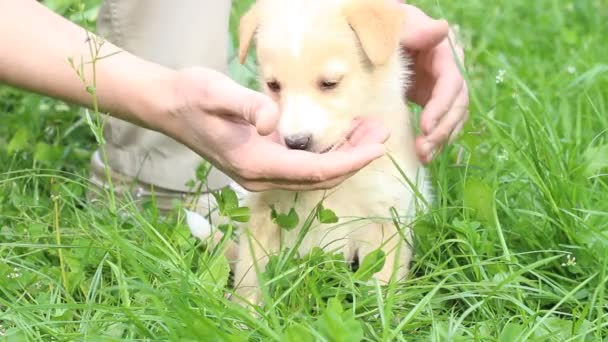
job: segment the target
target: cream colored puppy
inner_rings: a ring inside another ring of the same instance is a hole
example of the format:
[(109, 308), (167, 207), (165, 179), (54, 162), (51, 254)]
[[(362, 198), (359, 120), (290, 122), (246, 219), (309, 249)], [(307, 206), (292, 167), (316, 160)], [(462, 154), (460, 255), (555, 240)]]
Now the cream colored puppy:
[[(251, 41), (255, 38), (261, 81), (265, 90), (280, 106), (282, 114), (278, 130), (289, 148), (321, 153), (337, 148), (350, 133), (352, 119), (359, 117), (374, 117), (392, 130), (386, 147), (407, 177), (407, 181), (387, 156), (377, 160), (332, 190), (294, 193), (289, 191), (270, 191), (250, 194), (246, 201), (251, 210), (251, 219), (241, 233), (239, 243), (239, 256), (235, 269), (235, 284), (240, 298), (259, 304), (260, 287), (254, 263), (263, 271), (267, 263), (268, 256), (295, 246), (300, 227), (290, 231), (282, 230), (271, 218), (271, 205), (280, 213), (286, 213), (293, 207), (301, 218), (307, 217), (322, 200), (324, 207), (333, 210), (342, 220), (337, 224), (322, 224), (316, 221), (297, 249), (302, 256), (316, 246), (328, 251), (341, 251), (348, 260), (363, 260), (367, 254), (380, 248), (386, 253), (385, 266), (374, 276), (385, 284), (390, 280), (395, 269), (397, 280), (406, 276), (412, 254), (410, 228), (396, 227), (389, 212), (393, 207), (402, 219), (410, 223), (416, 215), (417, 204), (416, 191), (428, 202), (430, 198), (424, 170), (417, 159), (414, 148), (414, 136), (404, 96), (407, 82), (407, 62), (400, 52), (399, 43), (404, 13), (393, 0), (259, 0), (241, 20), (239, 58), (244, 61)], [(410, 183), (418, 187), (414, 192)]]

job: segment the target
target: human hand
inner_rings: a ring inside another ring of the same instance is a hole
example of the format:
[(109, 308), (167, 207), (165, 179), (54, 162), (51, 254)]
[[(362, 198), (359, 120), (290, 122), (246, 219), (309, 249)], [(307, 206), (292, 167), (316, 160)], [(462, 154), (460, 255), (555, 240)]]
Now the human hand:
[(221, 73), (201, 68), (193, 68), (179, 71), (173, 81), (174, 87), (172, 97), (165, 109), (171, 119), (160, 123), (157, 129), (185, 144), (249, 191), (259, 191), (274, 189), (305, 190), (332, 188), (374, 160), (384, 155), (384, 143), (388, 138), (388, 130), (381, 125), (370, 121), (357, 122), (355, 131), (344, 145), (337, 150), (321, 154), (289, 149), (280, 143), (275, 131), (280, 116), (278, 106), (268, 96), (241, 86)]
[[(413, 83), (408, 92), (408, 98), (423, 107), (420, 121), (421, 129), (423, 134), (416, 139), (416, 149), (419, 159), (424, 163), (429, 163), (433, 158), (437, 149), (446, 142), (451, 144), (468, 119), (468, 109), (469, 101), (467, 85), (454, 58), (448, 37), (449, 28), (447, 22), (443, 20), (434, 20), (414, 6), (403, 4), (404, 9), (407, 13), (403, 29), (402, 46), (412, 59), (414, 72)], [(455, 46), (456, 53), (460, 64), (464, 62), (464, 55), (462, 47)]]

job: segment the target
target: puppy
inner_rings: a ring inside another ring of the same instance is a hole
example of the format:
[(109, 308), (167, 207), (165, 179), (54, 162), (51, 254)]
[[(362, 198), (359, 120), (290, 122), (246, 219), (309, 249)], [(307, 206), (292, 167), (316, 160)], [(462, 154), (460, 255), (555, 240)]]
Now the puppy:
[[(317, 221), (306, 234), (298, 247), (299, 255), (305, 255), (314, 247), (320, 247), (327, 251), (341, 251), (348, 261), (362, 260), (371, 252), (381, 248), (386, 254), (385, 265), (373, 276), (383, 283), (389, 282), (393, 275), (399, 280), (407, 275), (412, 254), (412, 235), (409, 225), (415, 217), (418, 206), (431, 200), (426, 172), (417, 159), (414, 149), (414, 135), (405, 98), (408, 77), (406, 57), (401, 54), (399, 40), (404, 19), (404, 11), (393, 0), (258, 0), (241, 19), (239, 57), (242, 63), (247, 55), (250, 44), (255, 38), (260, 78), (264, 91), (280, 105), (281, 117), (278, 129), (287, 147), (317, 153), (325, 153), (340, 146), (350, 134), (352, 119), (374, 117), (393, 131), (385, 145), (401, 170), (386, 156), (375, 161), (337, 187), (328, 191), (309, 191), (296, 194), (289, 191), (269, 191), (249, 194), (245, 202), (251, 211), (250, 221), (240, 233), (238, 256), (235, 267), (235, 282), (237, 297), (258, 305), (261, 296), (255, 264), (263, 271), (270, 255), (278, 253), (282, 248), (295, 248), (301, 226), (289, 231), (281, 229), (271, 218), (271, 206), (279, 213), (287, 213), (293, 207), (300, 217), (306, 217), (321, 203), (342, 218), (340, 224), (322, 224)], [(391, 218), (391, 208), (397, 211), (404, 225), (397, 227)]]

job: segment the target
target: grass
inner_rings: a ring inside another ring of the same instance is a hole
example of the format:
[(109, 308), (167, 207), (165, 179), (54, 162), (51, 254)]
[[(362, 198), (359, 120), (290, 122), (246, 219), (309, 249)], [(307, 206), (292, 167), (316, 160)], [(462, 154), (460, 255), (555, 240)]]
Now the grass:
[[(77, 107), (3, 86), (0, 90), (0, 340), (15, 341), (35, 340), (46, 341), (190, 340), (369, 341), (608, 341), (608, 46), (605, 39), (608, 23), (605, 1), (518, 0), (494, 2), (479, 0), (456, 1), (420, 0), (413, 3), (460, 26), (466, 44), (466, 62), (471, 93), (471, 119), (461, 138), (430, 165), (438, 199), (433, 211), (416, 221), (417, 245), (412, 279), (383, 288), (350, 271), (339, 256), (317, 251), (302, 259), (277, 258), (266, 275), (268, 303), (255, 318), (224, 298), (229, 268), (220, 253), (204, 249), (190, 234), (178, 205), (168, 217), (160, 217), (151, 204), (139, 211), (129, 201), (117, 201), (122, 214), (86, 203), (88, 157), (97, 146), (93, 133)], [(93, 28), (96, 1), (56, 0), (45, 3), (72, 20)], [(232, 62), (233, 76), (245, 84), (250, 84), (251, 73)], [(244, 8), (243, 1), (235, 1), (234, 20)]]

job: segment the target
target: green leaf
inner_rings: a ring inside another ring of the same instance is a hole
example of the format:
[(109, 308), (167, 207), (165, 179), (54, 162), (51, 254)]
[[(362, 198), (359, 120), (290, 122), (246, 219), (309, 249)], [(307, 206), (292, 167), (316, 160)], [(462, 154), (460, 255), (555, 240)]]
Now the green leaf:
[[(539, 326), (539, 329), (535, 330), (534, 337), (535, 335), (535, 340), (549, 340), (550, 338), (559, 341), (563, 341), (567, 340), (572, 337), (572, 328), (573, 322), (571, 321), (556, 317), (549, 317), (543, 320), (543, 324)], [(542, 319), (541, 318), (537, 318), (537, 322)]]
[(599, 173), (601, 173), (605, 170), (608, 170), (608, 145), (601, 146), (593, 147), (587, 149), (583, 155), (585, 162), (586, 166), (585, 171), (585, 175), (589, 177)]
[(335, 298), (331, 298), (328, 302), (326, 309), (315, 325), (320, 333), (329, 341), (344, 342), (361, 341), (363, 337), (363, 329), (361, 323), (356, 320), (353, 313), (350, 311), (345, 312), (342, 307), (340, 301)]
[(247, 207), (240, 207), (232, 210), (229, 213), (230, 218), (234, 221), (239, 222), (248, 222), (250, 218), (250, 209)]
[(522, 325), (514, 323), (507, 323), (503, 328), (500, 334), (499, 341), (502, 342), (507, 342), (516, 341), (520, 339), (523, 334), (524, 330), (524, 328)]
[(284, 341), (289, 342), (315, 342), (314, 336), (309, 330), (308, 328), (301, 324), (297, 324), (289, 327), (285, 330), (285, 337)]
[(485, 224), (493, 224), (493, 215), (495, 202), (494, 195), (494, 190), (491, 186), (479, 179), (468, 179), (465, 185), (464, 192), (464, 206), (473, 210), (474, 211), (473, 215), (475, 220)]
[(363, 260), (360, 264), (359, 269), (355, 273), (353, 277), (356, 280), (363, 281), (367, 281), (371, 279), (374, 274), (380, 271), (384, 267), (386, 257), (385, 252), (379, 249), (372, 252), (365, 256)]
[(230, 273), (230, 267), (227, 258), (223, 255), (210, 257), (208, 255), (202, 256), (208, 260), (204, 260), (201, 264), (202, 273), (200, 276), (201, 284), (207, 288), (211, 292), (221, 292), (228, 282)]
[(221, 194), (222, 202), (222, 206), (221, 206), (223, 213), (229, 215), (230, 212), (238, 208), (238, 198), (235, 192), (231, 189), (227, 187), (223, 189), (222, 188)]
[(294, 208), (291, 208), (288, 214), (281, 214), (277, 212), (273, 205), (271, 208), (271, 217), (274, 222), (281, 228), (290, 231), (297, 227), (299, 221), (299, 217), (297, 213)]
[(52, 164), (56, 162), (60, 159), (64, 152), (64, 148), (60, 146), (54, 146), (44, 143), (40, 142), (35, 146), (34, 158), (38, 161), (44, 164)]
[(93, 119), (91, 115), (91, 111), (85, 108), (84, 112), (85, 116), (85, 120), (87, 124), (94, 136), (98, 144), (104, 144), (105, 140), (100, 128), (99, 126), (98, 128), (97, 120), (93, 121)]
[(221, 193), (217, 191), (212, 191), (211, 194), (214, 198), (218, 206), (218, 208), (220, 212), (220, 214), (224, 215), (224, 210), (223, 199)]
[(32, 240), (36, 241), (41, 238), (45, 237), (49, 233), (47, 224), (34, 222), (28, 225), (27, 232)]
[(210, 171), (211, 167), (209, 163), (205, 162), (202, 162), (197, 168), (195, 174), (196, 180), (201, 182), (204, 184), (206, 183), (208, 175)]
[(12, 154), (18, 151), (24, 150), (27, 145), (30, 138), (30, 131), (24, 128), (20, 128), (15, 134), (10, 141), (7, 148), (7, 153)]
[(187, 188), (191, 190), (195, 190), (194, 189), (196, 185), (195, 181), (193, 180), (188, 180), (185, 185), (186, 185)]
[(332, 210), (324, 208), (323, 206), (320, 206), (318, 213), (318, 218), (321, 223), (326, 224), (333, 224), (339, 222), (339, 220), (336, 214)]

